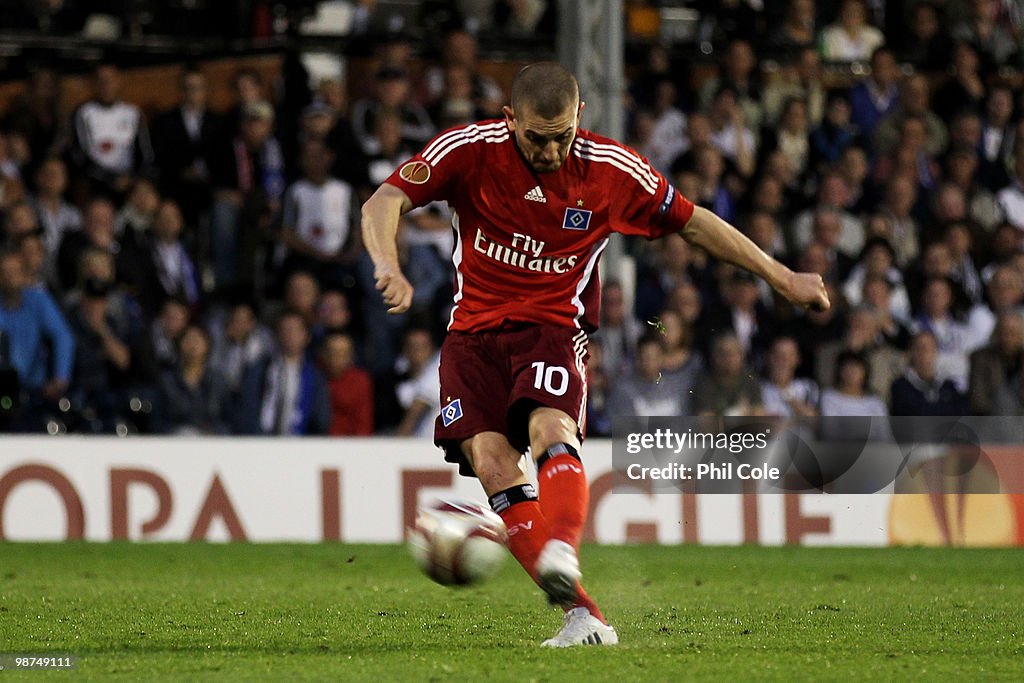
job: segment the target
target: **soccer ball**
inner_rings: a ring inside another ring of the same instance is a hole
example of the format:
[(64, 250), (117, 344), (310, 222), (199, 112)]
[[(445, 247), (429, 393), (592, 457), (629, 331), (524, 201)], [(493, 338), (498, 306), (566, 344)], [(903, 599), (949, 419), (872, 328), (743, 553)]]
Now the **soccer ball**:
[(414, 527), (409, 530), (408, 543), (411, 554), (422, 571), (437, 583), (448, 586), (477, 583), (493, 575), (504, 561), (506, 553), (507, 531), (502, 519), (487, 507), (468, 501), (448, 499), (437, 501), (419, 509)]

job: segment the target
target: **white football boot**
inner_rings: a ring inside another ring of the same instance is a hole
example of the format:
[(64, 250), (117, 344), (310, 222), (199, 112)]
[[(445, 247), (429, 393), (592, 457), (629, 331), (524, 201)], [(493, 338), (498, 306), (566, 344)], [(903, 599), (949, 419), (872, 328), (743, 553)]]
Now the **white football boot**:
[(609, 646), (618, 644), (618, 638), (616, 630), (611, 626), (603, 623), (591, 614), (587, 608), (580, 606), (566, 612), (562, 629), (553, 637), (542, 642), (542, 647), (560, 648), (585, 645), (598, 645)]
[(552, 539), (547, 542), (538, 558), (535, 568), (538, 581), (541, 587), (547, 594), (551, 603), (562, 606), (571, 606), (577, 598), (577, 584), (581, 577), (578, 557), (573, 546), (563, 541)]

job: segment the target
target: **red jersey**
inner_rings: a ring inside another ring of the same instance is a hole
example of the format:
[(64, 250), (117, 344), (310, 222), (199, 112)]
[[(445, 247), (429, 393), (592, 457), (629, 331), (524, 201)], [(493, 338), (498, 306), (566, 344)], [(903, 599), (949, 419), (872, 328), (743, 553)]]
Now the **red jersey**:
[(435, 138), (420, 153), (399, 167), (386, 182), (403, 190), (416, 207), (437, 200), (446, 200), (452, 210), (456, 242), (452, 257), (456, 271), (455, 294), (448, 330), (468, 332), (497, 328), (506, 322), (537, 323), (596, 330), (601, 289), (596, 265), (612, 231), (655, 239), (681, 230), (692, 216), (693, 204), (677, 192), (644, 158), (623, 144), (580, 129), (563, 164), (556, 172), (537, 173), (521, 155), (504, 119), (449, 129)]

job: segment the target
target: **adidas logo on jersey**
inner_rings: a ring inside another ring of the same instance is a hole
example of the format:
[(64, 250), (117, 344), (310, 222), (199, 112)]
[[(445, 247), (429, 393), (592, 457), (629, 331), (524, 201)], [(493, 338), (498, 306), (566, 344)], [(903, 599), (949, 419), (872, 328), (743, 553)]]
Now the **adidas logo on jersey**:
[(539, 185), (536, 186), (524, 195), (525, 199), (542, 203), (546, 203), (546, 199)]

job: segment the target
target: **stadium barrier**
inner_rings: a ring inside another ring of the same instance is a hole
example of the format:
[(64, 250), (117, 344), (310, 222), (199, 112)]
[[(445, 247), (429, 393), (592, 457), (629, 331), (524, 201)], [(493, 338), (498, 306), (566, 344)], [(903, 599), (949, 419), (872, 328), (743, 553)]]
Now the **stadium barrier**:
[[(152, 541), (353, 542), (386, 543), (401, 542), (419, 504), (436, 497), (455, 496), (484, 501), (476, 480), (461, 478), (429, 443), (413, 439), (82, 438), (8, 437), (0, 454), (0, 539), (15, 541), (53, 541), (66, 539)], [(586, 444), (585, 460), (593, 491), (586, 539), (607, 544), (647, 542), (662, 543), (870, 546), (898, 544), (1024, 545), (1024, 495), (963, 493), (895, 494), (890, 490), (868, 495), (652, 493), (641, 481), (627, 484), (639, 489), (630, 494), (612, 486), (623, 478), (612, 468), (612, 442), (594, 439)], [(1020, 463), (1020, 449), (995, 447), (989, 454)]]

